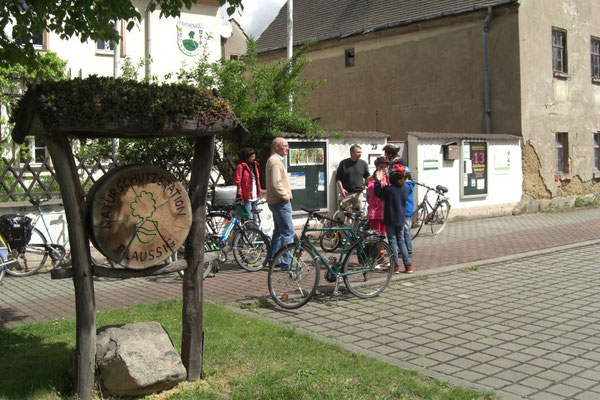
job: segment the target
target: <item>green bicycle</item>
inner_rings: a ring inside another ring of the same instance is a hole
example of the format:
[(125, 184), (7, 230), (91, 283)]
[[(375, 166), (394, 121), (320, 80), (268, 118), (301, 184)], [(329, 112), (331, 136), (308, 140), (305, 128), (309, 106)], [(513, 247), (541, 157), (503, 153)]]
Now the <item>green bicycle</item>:
[[(268, 275), (268, 285), (270, 294), (276, 304), (287, 309), (299, 308), (308, 302), (316, 293), (321, 277), (320, 264), (325, 266), (324, 277), (328, 282), (335, 283), (334, 296), (338, 296), (340, 277), (349, 291), (360, 298), (370, 298), (378, 295), (388, 286), (393, 274), (393, 251), (382, 235), (373, 233), (359, 236), (351, 226), (346, 226), (320, 214), (315, 210), (301, 208), (309, 214), (303, 229), (300, 240), (282, 247), (275, 255), (271, 263)], [(340, 256), (326, 259), (317, 249), (306, 232), (339, 231), (345, 236)], [(310, 222), (314, 220), (332, 222), (336, 225), (329, 227), (310, 227)]]

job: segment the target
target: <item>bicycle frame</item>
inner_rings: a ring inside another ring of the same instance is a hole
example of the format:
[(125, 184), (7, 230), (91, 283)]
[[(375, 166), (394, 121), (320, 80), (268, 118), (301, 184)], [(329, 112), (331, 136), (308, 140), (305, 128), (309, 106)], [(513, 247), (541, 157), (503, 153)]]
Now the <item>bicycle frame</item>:
[[(429, 187), (421, 184), (417, 183), (419, 185), (428, 188), (424, 196), (422, 202), (418, 206), (424, 205), (427, 213), (425, 216), (424, 224), (430, 224), (431, 216), (435, 215), (435, 212), (438, 208), (441, 202), (440, 197), (444, 197), (440, 193)], [(435, 206), (432, 206), (428, 198), (428, 193), (433, 190), (437, 196), (435, 202)]]
[[(49, 213), (44, 213), (39, 205), (37, 208), (38, 213), (36, 217), (33, 219), (32, 224), (33, 227), (36, 228), (39, 221), (41, 220), (45, 230), (43, 233), (47, 234), (48, 239), (50, 244), (60, 244), (55, 242), (48, 224), (44, 216)], [(68, 235), (65, 235), (66, 239), (62, 244), (63, 247), (66, 247), (69, 242), (69, 238)], [(59, 214), (63, 213), (56, 213)]]
[[(296, 243), (295, 252), (302, 243), (308, 243), (309, 247), (313, 250), (330, 273), (337, 277), (342, 277), (369, 271), (369, 266), (366, 266), (364, 270), (353, 271), (346, 273), (340, 273), (342, 262), (347, 251), (347, 248), (359, 240), (359, 238), (352, 226), (340, 226), (334, 227), (312, 228), (308, 225), (312, 218), (309, 216), (303, 228), (300, 240)], [(329, 231), (342, 231), (346, 237), (339, 257), (336, 261), (336, 264), (332, 267), (329, 263), (316, 248), (309, 236), (306, 235), (307, 232), (326, 232)], [(365, 250), (360, 243), (361, 248), (360, 250), (365, 259), (368, 259)]]

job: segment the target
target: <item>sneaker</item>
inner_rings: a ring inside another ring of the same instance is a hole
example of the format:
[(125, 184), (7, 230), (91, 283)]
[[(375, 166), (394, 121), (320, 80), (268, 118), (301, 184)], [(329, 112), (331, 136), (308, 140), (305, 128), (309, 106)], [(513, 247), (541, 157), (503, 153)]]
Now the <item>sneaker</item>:
[(401, 266), (398, 265), (394, 266), (394, 272), (395, 274), (399, 274), (400, 272), (400, 267)]
[(414, 272), (413, 268), (411, 264), (407, 264), (405, 267), (405, 273), (412, 273)]
[(279, 267), (281, 271), (289, 271), (290, 269), (289, 265), (287, 265), (279, 264), (278, 267)]

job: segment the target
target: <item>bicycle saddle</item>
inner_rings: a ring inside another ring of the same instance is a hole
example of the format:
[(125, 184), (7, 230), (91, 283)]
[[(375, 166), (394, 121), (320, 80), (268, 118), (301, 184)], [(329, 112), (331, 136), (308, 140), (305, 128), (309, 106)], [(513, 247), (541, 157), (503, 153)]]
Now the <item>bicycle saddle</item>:
[(310, 214), (312, 214), (319, 211), (319, 209), (308, 209), (303, 207), (300, 209)]
[(356, 219), (362, 217), (363, 213), (361, 210), (354, 212), (348, 211), (344, 211), (344, 215), (349, 218)]
[(437, 185), (436, 188), (436, 190), (443, 193), (447, 193), (448, 192), (448, 188), (445, 187), (440, 185)]
[(48, 201), (48, 199), (38, 198), (30, 198), (30, 203), (35, 206), (38, 207), (43, 203), (47, 201)]

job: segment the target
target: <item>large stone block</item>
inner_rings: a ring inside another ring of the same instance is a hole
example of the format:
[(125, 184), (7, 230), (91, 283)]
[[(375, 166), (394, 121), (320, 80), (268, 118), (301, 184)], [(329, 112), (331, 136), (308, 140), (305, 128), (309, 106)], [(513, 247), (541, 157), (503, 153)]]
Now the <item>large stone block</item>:
[(161, 324), (154, 322), (141, 322), (121, 325), (105, 326), (98, 329), (97, 333), (96, 366), (100, 381), (106, 391), (113, 396), (140, 396), (170, 388), (186, 378), (186, 371), (170, 337)]

